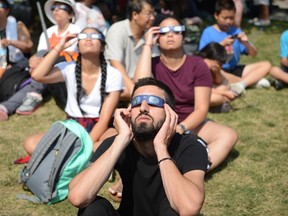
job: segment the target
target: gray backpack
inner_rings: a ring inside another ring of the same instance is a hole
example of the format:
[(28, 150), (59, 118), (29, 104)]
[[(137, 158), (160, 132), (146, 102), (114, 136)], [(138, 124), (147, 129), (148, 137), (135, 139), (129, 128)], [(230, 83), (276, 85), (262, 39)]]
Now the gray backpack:
[(80, 124), (73, 120), (67, 120), (63, 122), (59, 121), (55, 122), (42, 139), (41, 139), (32, 155), (27, 167), (25, 167), (20, 174), (21, 180), (25, 187), (29, 189), (36, 197), (34, 197), (23, 195), (18, 195), (18, 198), (23, 198), (35, 202), (39, 202), (47, 204), (52, 204), (64, 200), (68, 194), (68, 186), (72, 178), (88, 166), (92, 153), (92, 141), (88, 133)]

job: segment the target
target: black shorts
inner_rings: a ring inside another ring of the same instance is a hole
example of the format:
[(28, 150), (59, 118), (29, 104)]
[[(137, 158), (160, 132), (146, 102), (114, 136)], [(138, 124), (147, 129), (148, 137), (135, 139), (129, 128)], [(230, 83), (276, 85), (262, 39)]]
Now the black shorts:
[(226, 69), (225, 71), (239, 77), (242, 77), (243, 72), (246, 65), (237, 65), (235, 68), (231, 69)]
[(281, 64), (280, 68), (285, 72), (288, 73), (288, 67), (282, 66)]

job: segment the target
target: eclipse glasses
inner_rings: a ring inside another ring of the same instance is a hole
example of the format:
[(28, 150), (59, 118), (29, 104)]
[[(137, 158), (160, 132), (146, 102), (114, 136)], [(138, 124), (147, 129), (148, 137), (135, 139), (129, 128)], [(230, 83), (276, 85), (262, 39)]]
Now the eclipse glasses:
[(105, 41), (105, 39), (102, 34), (96, 33), (90, 33), (92, 34), (84, 33), (79, 33), (77, 37), (79, 41), (80, 40), (81, 40), (89, 38), (93, 40), (96, 40)]
[(64, 10), (69, 13), (73, 12), (72, 11), (71, 7), (67, 6), (69, 5), (63, 4), (55, 4), (51, 5), (51, 11), (53, 11), (57, 8), (58, 9)]
[(138, 96), (137, 96), (131, 99), (131, 107), (133, 108), (137, 106), (141, 105), (141, 103), (145, 100), (147, 103), (149, 105), (161, 108), (163, 108), (165, 103), (165, 100), (160, 97), (152, 95), (140, 95)]
[(170, 26), (160, 27), (160, 34), (165, 34), (169, 32), (171, 32), (175, 33), (180, 34), (185, 31), (185, 27), (184, 25), (181, 25), (177, 26)]

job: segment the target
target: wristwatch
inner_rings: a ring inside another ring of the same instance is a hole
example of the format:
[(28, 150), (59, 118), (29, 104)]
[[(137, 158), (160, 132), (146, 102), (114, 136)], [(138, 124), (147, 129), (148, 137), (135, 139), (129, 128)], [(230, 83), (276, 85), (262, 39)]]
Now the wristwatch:
[(185, 125), (184, 125), (180, 123), (179, 125), (181, 130), (183, 131), (183, 134), (190, 134), (191, 132), (191, 131), (186, 129)]

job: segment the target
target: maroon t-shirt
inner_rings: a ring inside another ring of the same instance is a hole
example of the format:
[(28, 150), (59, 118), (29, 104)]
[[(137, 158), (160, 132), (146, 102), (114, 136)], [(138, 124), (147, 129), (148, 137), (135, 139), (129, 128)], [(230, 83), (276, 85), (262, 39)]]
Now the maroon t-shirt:
[(202, 58), (195, 56), (190, 56), (186, 55), (185, 61), (181, 67), (175, 71), (173, 71), (166, 67), (159, 57), (152, 58), (152, 72), (155, 78), (161, 81), (167, 85), (172, 91), (174, 95), (176, 102), (176, 107), (175, 111), (179, 117), (178, 121), (180, 122), (184, 120), (188, 115), (194, 111), (194, 102), (195, 98), (194, 93), (194, 87), (199, 86), (212, 87), (212, 78), (211, 73), (207, 65)]

